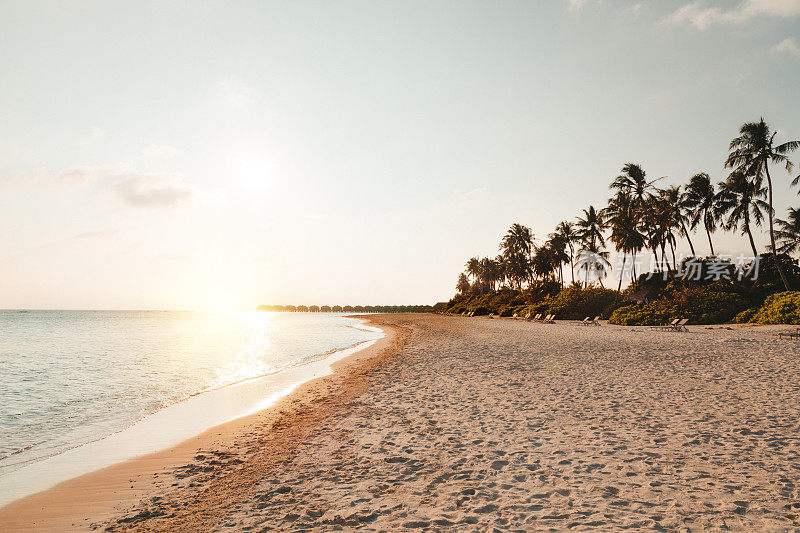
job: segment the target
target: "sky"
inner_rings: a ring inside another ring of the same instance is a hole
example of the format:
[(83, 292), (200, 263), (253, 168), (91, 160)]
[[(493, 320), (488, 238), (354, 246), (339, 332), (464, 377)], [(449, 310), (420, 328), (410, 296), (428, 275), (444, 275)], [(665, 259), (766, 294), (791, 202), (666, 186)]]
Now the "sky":
[[(766, 118), (783, 140), (800, 138), (800, 0), (688, 1), (334, 1), (70, 1), (0, 0), (0, 308), (97, 309), (248, 309), (260, 304), (346, 305), (435, 303), (452, 297), (457, 276), (470, 256), (496, 256), (501, 236), (514, 221), (530, 226), (539, 242), (562, 220), (572, 220), (591, 204), (601, 208), (611, 194), (607, 186), (626, 162), (638, 162), (659, 185), (680, 184), (702, 170), (720, 182), (728, 144), (743, 122)], [(784, 169), (774, 168), (778, 217), (800, 201)], [(714, 234), (717, 252), (750, 252), (745, 236)], [(703, 234), (692, 239), (700, 254), (709, 252)], [(755, 240), (762, 250), (769, 238), (759, 230)]]

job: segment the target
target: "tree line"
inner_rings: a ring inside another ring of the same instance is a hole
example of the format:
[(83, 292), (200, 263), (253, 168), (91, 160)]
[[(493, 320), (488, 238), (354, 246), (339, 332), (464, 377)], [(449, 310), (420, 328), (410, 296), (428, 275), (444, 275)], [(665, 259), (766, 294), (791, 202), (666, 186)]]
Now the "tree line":
[(364, 306), (358, 305), (354, 306), (348, 305), (343, 306), (337, 305), (331, 306), (325, 305), (321, 306), (313, 305), (309, 306), (301, 305), (297, 306), (293, 305), (259, 305), (257, 311), (284, 312), (345, 312), (368, 313), (394, 313), (417, 312), (431, 312), (434, 308), (429, 305), (390, 305)]
[[(535, 244), (532, 229), (517, 223), (512, 225), (502, 239), (497, 257), (472, 257), (466, 264), (466, 270), (458, 276), (457, 292), (491, 292), (502, 286), (519, 290), (538, 281), (554, 281), (564, 286), (564, 266), (569, 265), (572, 284), (576, 283), (576, 267), (580, 277), (577, 283), (588, 286), (591, 273), (601, 284), (610, 270), (608, 241), (622, 257), (622, 272), (629, 256), (631, 283), (637, 281), (636, 258), (644, 249), (653, 253), (656, 271), (675, 271), (679, 268), (675, 252), (679, 238), (686, 238), (692, 256), (696, 256), (692, 235), (698, 230), (707, 239), (712, 258), (715, 254), (712, 236), (717, 230), (738, 231), (747, 238), (754, 257), (759, 256), (752, 232), (767, 221), (770, 244), (765, 252), (791, 255), (800, 250), (800, 209), (790, 208), (786, 219), (776, 219), (773, 207), (773, 181), (769, 164), (782, 165), (790, 178), (794, 167), (787, 155), (800, 147), (800, 141), (794, 140), (778, 144), (775, 139), (777, 133), (762, 118), (757, 122), (749, 122), (742, 125), (737, 136), (729, 143), (729, 154), (723, 167), (730, 171), (726, 179), (715, 184), (706, 172), (696, 173), (684, 184), (658, 188), (657, 183), (665, 178), (650, 180), (641, 165), (627, 162), (610, 185), (613, 195), (602, 208), (590, 206), (573, 220), (560, 222), (541, 244)], [(789, 283), (779, 260), (776, 266), (785, 290), (789, 290)], [(790, 184), (795, 187), (800, 179), (799, 175)], [(621, 289), (622, 274), (617, 289)]]

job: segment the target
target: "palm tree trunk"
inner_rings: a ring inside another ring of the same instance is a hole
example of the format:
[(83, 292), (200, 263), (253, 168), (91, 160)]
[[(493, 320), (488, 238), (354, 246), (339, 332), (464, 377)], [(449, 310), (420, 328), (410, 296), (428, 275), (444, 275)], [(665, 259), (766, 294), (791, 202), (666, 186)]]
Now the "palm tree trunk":
[(675, 247), (674, 243), (670, 243), (671, 251), (673, 262), (673, 270), (677, 272), (677, 267), (675, 253)]
[(575, 279), (574, 267), (573, 258), (573, 250), (571, 246), (570, 247), (570, 257), (571, 277), (572, 282), (574, 285)]
[(694, 249), (693, 244), (689, 236), (689, 233), (683, 221), (681, 221), (682, 231), (683, 229), (684, 234), (686, 237), (689, 244), (692, 255), (692, 256), (696, 256), (695, 250)]
[(708, 241), (710, 246), (711, 254), (713, 257), (715, 254), (712, 241), (710, 236), (710, 232), (709, 227), (705, 224), (704, 224), (707, 234)]
[(618, 286), (618, 292), (622, 291), (621, 290), (621, 285), (624, 272), (625, 265), (626, 259), (626, 255), (623, 251), (623, 261), (620, 273), (619, 281)]
[(752, 251), (753, 251), (753, 256), (754, 258), (758, 256), (758, 255), (752, 234), (750, 229), (749, 224), (745, 224), (745, 229), (748, 236)]
[(773, 219), (773, 197), (771, 177), (768, 168), (768, 161), (765, 160), (764, 165), (768, 182), (769, 224), (769, 228), (771, 244), (771, 248), (773, 255), (773, 261), (778, 271), (786, 291), (789, 291), (789, 285), (785, 274), (778, 260), (774, 236)]
[(636, 252), (635, 249), (632, 253), (631, 284), (634, 285), (636, 280), (636, 274), (635, 270), (636, 262)]

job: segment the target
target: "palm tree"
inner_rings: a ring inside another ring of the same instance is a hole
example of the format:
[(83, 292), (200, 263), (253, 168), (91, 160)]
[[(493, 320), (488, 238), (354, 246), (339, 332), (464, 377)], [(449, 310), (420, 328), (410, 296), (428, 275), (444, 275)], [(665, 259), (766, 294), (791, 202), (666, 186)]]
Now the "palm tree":
[(774, 232), (779, 240), (777, 248), (777, 252), (781, 253), (790, 254), (797, 252), (800, 248), (800, 209), (789, 208), (788, 220), (775, 219), (779, 229)]
[(589, 206), (589, 208), (584, 210), (584, 217), (577, 219), (576, 224), (578, 237), (583, 241), (589, 244), (593, 247), (598, 246), (602, 246), (605, 244), (603, 232), (607, 227), (604, 216), (602, 211), (599, 212), (595, 210), (594, 206)]
[(466, 274), (462, 272), (459, 276), (457, 282), (456, 289), (458, 293), (463, 294), (467, 293), (470, 289), (470, 284)]
[(501, 244), (501, 249), (507, 253), (519, 253), (526, 257), (529, 257), (532, 249), (533, 239), (533, 235), (530, 228), (522, 225), (514, 222), (502, 239)]
[(656, 180), (648, 182), (646, 178), (646, 174), (640, 165), (633, 163), (626, 163), (622, 169), (622, 174), (615, 178), (610, 186), (611, 189), (616, 189), (618, 193), (625, 193), (631, 196), (637, 209), (643, 208), (647, 200), (652, 196), (653, 184)]
[(676, 229), (680, 229), (682, 234), (686, 237), (693, 257), (696, 255), (686, 224), (689, 219), (688, 213), (689, 209), (685, 201), (685, 196), (682, 192), (680, 186), (672, 186), (660, 191), (659, 195), (668, 207), (671, 214), (672, 224)]
[(640, 219), (635, 199), (626, 193), (620, 193), (609, 201), (609, 205), (605, 211), (608, 223), (611, 229), (610, 240), (615, 243), (617, 250), (623, 252), (623, 262), (619, 277), (618, 291), (620, 290), (627, 255), (629, 252), (632, 256), (631, 283), (635, 282), (636, 274), (635, 270), (636, 254), (645, 246), (645, 237), (640, 230)]
[(580, 239), (576, 232), (572, 223), (565, 221), (563, 221), (556, 226), (554, 235), (560, 237), (566, 245), (569, 251), (569, 259), (572, 282), (575, 283), (574, 272), (574, 244)]
[(468, 260), (466, 264), (466, 270), (467, 274), (473, 278), (473, 281), (479, 281), (482, 276), (482, 269), (480, 259), (476, 257), (473, 257)]
[(548, 242), (546, 240), (545, 246), (549, 251), (551, 258), (555, 265), (555, 267), (558, 271), (558, 277), (562, 288), (564, 283), (563, 276), (563, 264), (571, 261), (571, 254), (567, 254), (568, 242), (560, 233), (554, 233), (549, 236)]
[(706, 231), (712, 256), (715, 254), (711, 237), (711, 233), (715, 231), (718, 218), (717, 207), (717, 195), (708, 173), (698, 173), (691, 178), (686, 188), (684, 201), (691, 212), (690, 222), (690, 226), (693, 230), (701, 221)]
[(524, 281), (529, 280), (531, 275), (530, 256), (533, 244), (533, 235), (530, 228), (517, 223), (514, 223), (501, 240), (500, 248), (502, 252), (503, 262), (506, 267), (506, 272), (510, 280), (515, 281), (518, 289), (521, 289)]
[(579, 252), (576, 264), (579, 270), (585, 272), (585, 287), (589, 286), (589, 273), (595, 273), (601, 286), (603, 286), (602, 279), (607, 276), (608, 272), (611, 268), (608, 258), (608, 252), (602, 249), (595, 244), (585, 243), (584, 247)]
[(727, 230), (741, 229), (742, 233), (748, 236), (754, 257), (758, 256), (751, 230), (751, 221), (760, 226), (764, 218), (763, 211), (769, 212), (769, 205), (762, 199), (766, 193), (766, 189), (758, 185), (757, 180), (750, 180), (742, 172), (734, 171), (725, 182), (721, 182), (719, 187), (717, 211), (721, 215), (728, 215), (723, 228)]
[(558, 267), (556, 259), (552, 249), (546, 245), (536, 246), (532, 255), (531, 262), (531, 266), (535, 275), (543, 279), (554, 277)]
[[(749, 122), (742, 125), (739, 132), (740, 136), (733, 139), (730, 144), (730, 153), (725, 164), (726, 168), (734, 168), (743, 171), (745, 175), (752, 176), (760, 187), (763, 176), (767, 177), (769, 226), (771, 249), (776, 250), (773, 222), (773, 187), (768, 163), (783, 163), (788, 173), (792, 171), (793, 165), (786, 155), (800, 147), (800, 141), (788, 141), (779, 145), (774, 146), (774, 139), (777, 132), (772, 132), (762, 117), (759, 122)], [(788, 281), (779, 261), (774, 261), (786, 290), (790, 290)], [(792, 182), (793, 186), (798, 183), (799, 176)]]

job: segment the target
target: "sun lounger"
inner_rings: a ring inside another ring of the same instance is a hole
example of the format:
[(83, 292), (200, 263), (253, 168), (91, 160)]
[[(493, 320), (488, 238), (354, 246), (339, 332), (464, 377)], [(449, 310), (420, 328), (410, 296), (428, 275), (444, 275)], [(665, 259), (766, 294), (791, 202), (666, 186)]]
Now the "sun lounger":
[(672, 320), (669, 324), (664, 324), (656, 326), (653, 326), (652, 329), (663, 330), (669, 330), (678, 324), (678, 323), (680, 319), (675, 318), (677, 319)]
[(596, 316), (590, 323), (592, 325), (596, 326), (600, 326), (600, 316)]
[(687, 327), (686, 329), (686, 324), (688, 323), (688, 319), (681, 319), (678, 323), (674, 325), (669, 328), (670, 331), (688, 331)]
[(779, 332), (778, 335), (779, 338), (786, 337), (790, 339), (800, 339), (800, 328), (799, 328), (794, 331), (784, 332)]
[(590, 318), (588, 316), (584, 318), (583, 321), (580, 322), (581, 325), (588, 325), (591, 323)]
[(543, 320), (544, 323), (555, 323), (555, 315), (553, 314), (549, 315), (546, 315), (548, 316), (544, 319)]
[(541, 321), (542, 316), (541, 314), (537, 314), (530, 320), (537, 321)]

